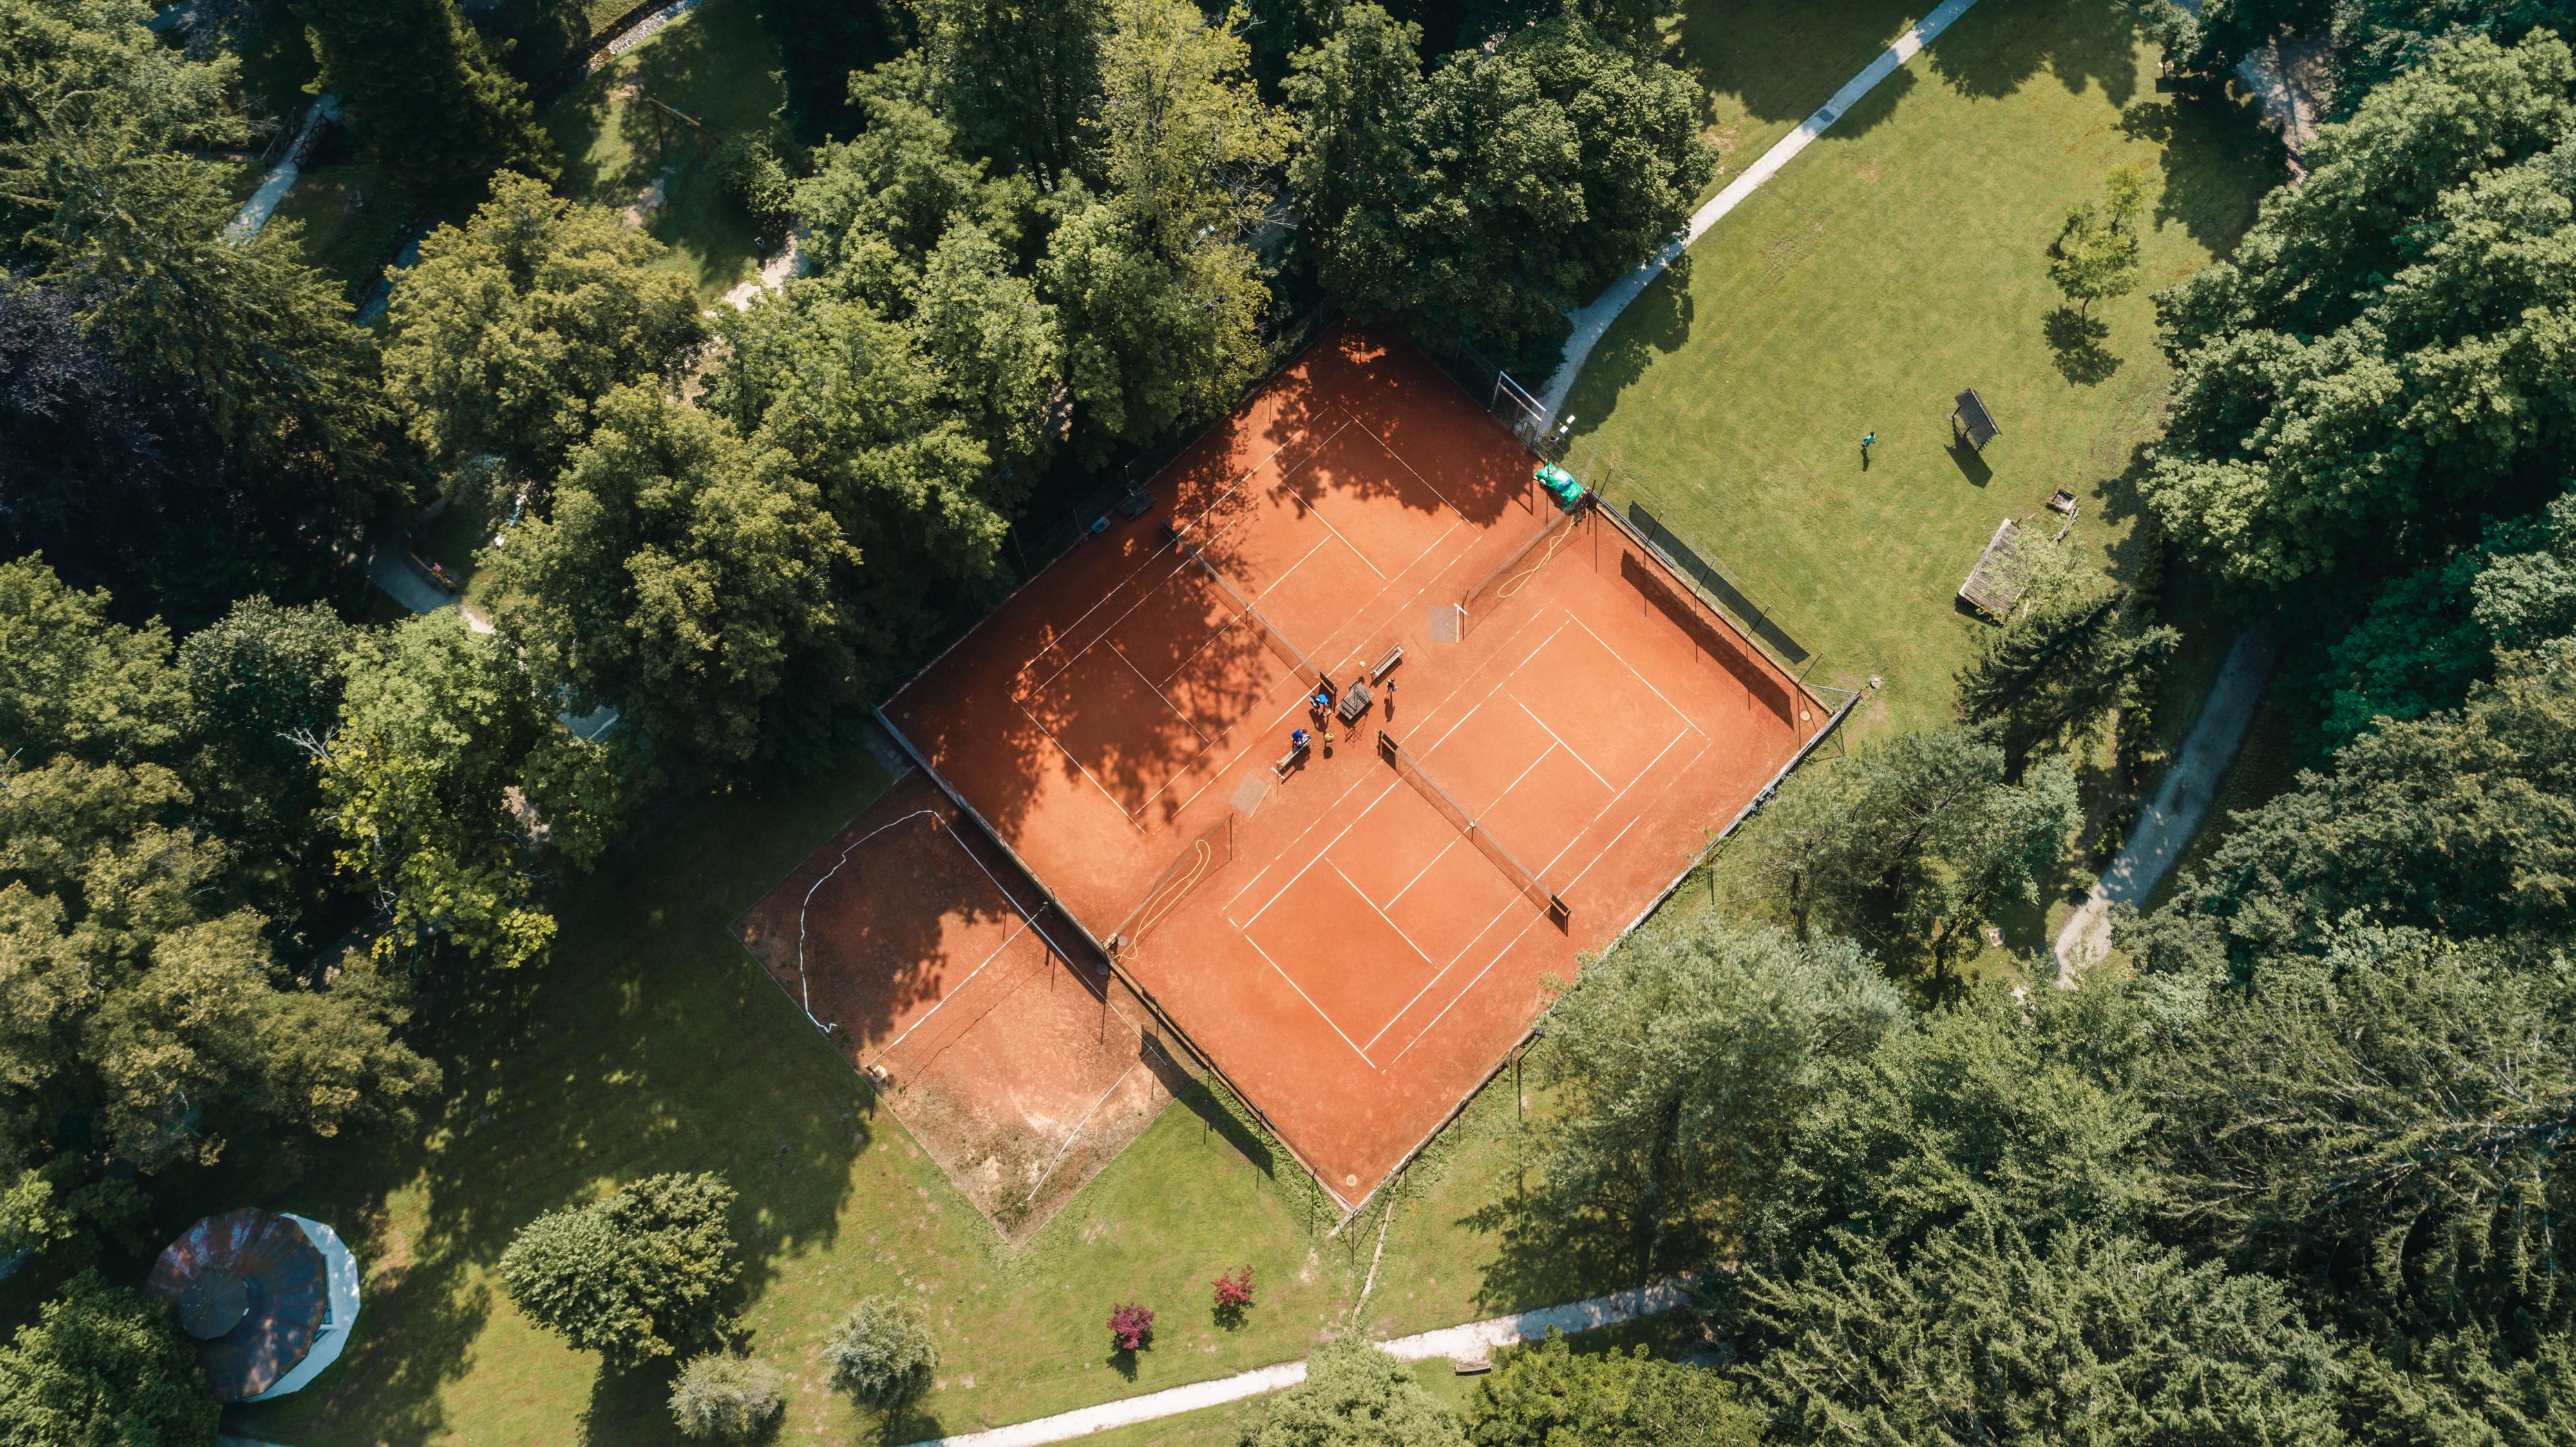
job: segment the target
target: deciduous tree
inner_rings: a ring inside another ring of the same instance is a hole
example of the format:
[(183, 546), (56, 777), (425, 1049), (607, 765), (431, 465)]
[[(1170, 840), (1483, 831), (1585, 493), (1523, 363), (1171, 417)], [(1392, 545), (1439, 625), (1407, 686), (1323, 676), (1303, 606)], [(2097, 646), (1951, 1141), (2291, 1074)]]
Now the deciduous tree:
[(1416, 1383), (1407, 1367), (1378, 1347), (1361, 1340), (1344, 1339), (1325, 1345), (1309, 1357), (1305, 1381), (1269, 1400), (1266, 1410), (1246, 1421), (1237, 1438), (1242, 1447), (1465, 1447), (1466, 1439), (1456, 1418)]
[(442, 226), (422, 243), (419, 263), (402, 273), (390, 297), (385, 386), (420, 442), (450, 467), (490, 454), (539, 484), (549, 481), (592, 426), (591, 409), (612, 390), (650, 376), (675, 376), (705, 339), (695, 294), (682, 276), (653, 266), (665, 249), (603, 208), (561, 200), (534, 178), (505, 174), (464, 227)]
[(576, 713), (613, 704), (658, 744), (704, 760), (731, 763), (750, 758), (774, 730), (777, 695), (792, 682), (819, 687), (829, 698), (850, 696), (855, 665), (835, 608), (835, 571), (859, 563), (811, 485), (792, 473), (784, 456), (747, 449), (720, 417), (672, 402), (650, 383), (615, 390), (598, 402), (592, 431), (557, 482), (550, 516), (523, 521), (496, 560), (501, 584), (497, 624), (523, 657), (538, 696), (561, 695)]
[(84, 1273), (0, 1350), (0, 1436), (19, 1447), (89, 1447), (105, 1443), (149, 1443), (159, 1447), (215, 1447), (220, 1408), (209, 1393), (193, 1351), (166, 1303), (130, 1288), (109, 1285), (95, 1273)]
[(1573, 1352), (1561, 1332), (1551, 1327), (1543, 1344), (1505, 1353), (1492, 1374), (1479, 1381), (1466, 1410), (1468, 1440), (1477, 1447), (1754, 1447), (1765, 1440), (1761, 1417), (1737, 1399), (1736, 1386), (1718, 1371), (1649, 1358), (1642, 1344), (1624, 1354), (1614, 1349), (1596, 1354)]

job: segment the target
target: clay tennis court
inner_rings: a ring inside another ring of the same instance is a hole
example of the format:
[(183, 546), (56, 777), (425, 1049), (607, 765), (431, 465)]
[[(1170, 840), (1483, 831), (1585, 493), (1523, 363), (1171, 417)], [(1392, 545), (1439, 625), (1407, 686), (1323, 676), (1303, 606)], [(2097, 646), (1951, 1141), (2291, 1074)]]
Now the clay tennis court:
[(918, 771), (905, 775), (735, 923), (736, 932), (796, 1005), (825, 1028), (850, 1064), (884, 1080), (880, 1095), (960, 1189), (1009, 1236), (1024, 1236), (1140, 1132), (1197, 1070), (1161, 1037), (1151, 1016), (993, 843)]
[[(1536, 459), (1431, 363), (1391, 336), (1349, 326), (1332, 332), (1153, 480), (1154, 508), (1109, 526), (1032, 580), (888, 704), (885, 718), (1093, 942), (1117, 942), (1117, 968), (1259, 1112), (1337, 1197), (1355, 1204), (1393, 1172), (1502, 1061), (1544, 1003), (1545, 981), (1616, 938), (1824, 725), (1829, 713), (1620, 525), (1594, 508), (1567, 514), (1530, 482)], [(1394, 657), (1359, 722), (1309, 712), (1319, 677), (1343, 688)], [(1279, 767), (1299, 726), (1319, 736), (1304, 757)]]

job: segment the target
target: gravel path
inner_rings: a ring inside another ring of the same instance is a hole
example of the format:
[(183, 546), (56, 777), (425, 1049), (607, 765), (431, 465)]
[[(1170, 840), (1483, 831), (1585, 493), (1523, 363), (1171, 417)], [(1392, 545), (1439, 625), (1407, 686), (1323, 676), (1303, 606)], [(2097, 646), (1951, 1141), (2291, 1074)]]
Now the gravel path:
[(2098, 884), (2062, 929), (2055, 943), (2060, 986), (2072, 988), (2079, 970), (2103, 958), (2110, 946), (2109, 910), (2114, 903), (2144, 904), (2171, 868), (2198, 827), (2245, 738), (2280, 653), (2269, 623), (2256, 623), (2237, 638), (2180, 751), (2114, 861), (2102, 873)]
[[(1038, 1447), (1110, 1429), (1222, 1405), (1295, 1386), (1306, 1378), (1305, 1361), (1280, 1364), (990, 1430), (952, 1435), (913, 1444), (909, 1447)], [(1675, 1310), (1685, 1302), (1683, 1283), (1673, 1280), (1574, 1303), (1445, 1328), (1379, 1343), (1400, 1360), (1419, 1361), (1441, 1356), (1468, 1366), (1485, 1363), (1497, 1347), (1542, 1340), (1550, 1328), (1573, 1334)]]
[(1685, 233), (1610, 285), (1594, 302), (1572, 313), (1574, 332), (1565, 344), (1562, 361), (1540, 398), (1545, 414), (1543, 425), (1553, 425), (1585, 360), (1621, 311), (1680, 255), (1755, 190), (1759, 188), (1881, 82), (1896, 71), (1974, 5), (1977, 0), (1945, 0), (1842, 87), (1827, 102), (1692, 215)]

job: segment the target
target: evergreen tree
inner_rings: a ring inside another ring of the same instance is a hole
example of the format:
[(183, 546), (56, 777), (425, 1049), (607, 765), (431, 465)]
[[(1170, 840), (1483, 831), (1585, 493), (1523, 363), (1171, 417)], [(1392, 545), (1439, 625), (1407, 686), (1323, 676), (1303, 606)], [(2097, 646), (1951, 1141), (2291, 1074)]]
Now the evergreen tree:
[(627, 1371), (688, 1346), (714, 1345), (724, 1336), (722, 1298), (741, 1270), (740, 1254), (727, 1222), (736, 1192), (714, 1173), (647, 1176), (590, 1205), (544, 1214), (520, 1229), (499, 1262), (501, 1284), (521, 1313), (580, 1349), (600, 1352), (612, 1370)]
[(1305, 1380), (1269, 1401), (1265, 1410), (1246, 1421), (1237, 1438), (1242, 1447), (1465, 1447), (1466, 1439), (1455, 1417), (1415, 1383), (1409, 1369), (1382, 1350), (1363, 1341), (1345, 1339), (1325, 1345), (1309, 1358)]
[(348, 122), (367, 142), (390, 181), (417, 196), (448, 204), (471, 201), (482, 194), (490, 176), (506, 168), (549, 177), (553, 172), (552, 148), (536, 121), (524, 85), (501, 66), (452, 0), (296, 0), (322, 70), (315, 84), (342, 97)]
[(2134, 707), (2148, 697), (2179, 639), (2168, 627), (2138, 627), (2131, 619), (2126, 596), (2059, 546), (2024, 550), (2022, 596), (2000, 629), (1983, 637), (1978, 653), (1958, 675), (1958, 716), (1968, 724), (1989, 727), (2004, 750), (2006, 778), (2018, 781), (2035, 752), (2080, 750), (2114, 710)]
[(1615, 1349), (1597, 1354), (1572, 1352), (1562, 1333), (1551, 1327), (1543, 1344), (1504, 1353), (1492, 1374), (1479, 1381), (1466, 1411), (1469, 1441), (1477, 1447), (1754, 1447), (1765, 1439), (1760, 1418), (1737, 1400), (1734, 1384), (1716, 1371), (1651, 1359), (1642, 1345), (1623, 1355)]

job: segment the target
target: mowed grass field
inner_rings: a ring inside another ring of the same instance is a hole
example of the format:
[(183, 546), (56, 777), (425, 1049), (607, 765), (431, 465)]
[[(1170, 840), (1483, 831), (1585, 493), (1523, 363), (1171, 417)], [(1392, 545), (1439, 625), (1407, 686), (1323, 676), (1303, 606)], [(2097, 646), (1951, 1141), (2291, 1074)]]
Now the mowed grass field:
[[(2082, 499), (2075, 542), (2125, 572), (2136, 506), (2124, 479), (2159, 423), (2169, 372), (2156, 348), (2151, 291), (2181, 280), (2232, 244), (2281, 170), (2278, 146), (2235, 107), (2159, 94), (2155, 53), (2123, 11), (2088, 0), (1984, 0), (1723, 221), (1624, 314), (1592, 357), (1565, 406), (1577, 420), (1570, 464), (1621, 502), (1638, 498), (1719, 565), (1817, 659), (1815, 680), (1852, 687), (1877, 674), (1888, 686), (1877, 726), (1930, 724), (1950, 714), (1953, 675), (1984, 626), (1955, 609), (1954, 594), (2002, 518), (2058, 523), (2042, 504), (2061, 485)], [(2143, 224), (2143, 274), (2136, 294), (2093, 305), (2086, 337), (2048, 279), (2048, 249), (2070, 204), (2100, 197), (2104, 174), (2125, 161), (2149, 162), (2157, 181)], [(1980, 455), (1951, 445), (1953, 394), (1977, 388), (2004, 430)], [(1857, 444), (1871, 430), (1879, 437), (1865, 472)]]
[[(882, 788), (883, 775), (860, 768), (768, 793), (738, 790), (672, 809), (564, 913), (556, 959), (515, 982), (513, 999), (442, 1023), (449, 1103), (417, 1138), (331, 1161), (279, 1196), (197, 1182), (191, 1201), (259, 1202), (328, 1220), (349, 1236), (366, 1272), (364, 1308), (346, 1356), (299, 1396), (234, 1412), (230, 1431), (295, 1447), (679, 1442), (667, 1416), (668, 1368), (616, 1376), (521, 1318), (498, 1288), (496, 1261), (525, 1221), (654, 1171), (718, 1171), (741, 1192), (735, 1227), (749, 1264), (741, 1296), (752, 1349), (795, 1380), (781, 1442), (844, 1442), (885, 1428), (826, 1390), (816, 1353), (833, 1319), (865, 1295), (896, 1292), (918, 1301), (935, 1324), (943, 1357), (938, 1387), (892, 1440), (996, 1425), (1306, 1355), (1328, 1332), (1346, 1330), (1382, 1231), (1385, 1252), (1361, 1328), (1383, 1338), (1624, 1285), (1616, 1270), (1520, 1250), (1511, 1225), (1518, 1133), (1508, 1074), (1474, 1103), (1392, 1202), (1336, 1235), (1296, 1169), (1206, 1097), (1179, 1102), (1020, 1251), (1008, 1248), (728, 934), (729, 920)], [(1113, 1358), (1104, 1320), (1129, 1299), (1158, 1310), (1154, 1346), (1127, 1364)], [(1210, 1278), (1250, 1264), (1258, 1300), (1240, 1329), (1220, 1330), (1210, 1318)]]

